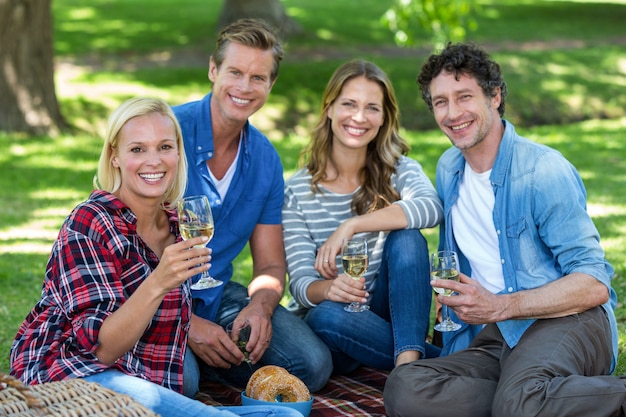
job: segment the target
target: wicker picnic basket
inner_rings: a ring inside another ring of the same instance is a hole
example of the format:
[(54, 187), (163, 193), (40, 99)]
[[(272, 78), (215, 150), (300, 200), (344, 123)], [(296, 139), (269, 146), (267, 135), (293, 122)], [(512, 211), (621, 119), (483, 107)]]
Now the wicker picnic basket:
[(22, 417), (39, 416), (66, 417), (115, 417), (154, 417), (159, 416), (127, 396), (117, 393), (98, 384), (85, 381), (81, 379), (72, 379), (64, 381), (46, 383), (38, 385), (27, 386), (15, 378), (0, 372), (0, 416), (18, 416)]

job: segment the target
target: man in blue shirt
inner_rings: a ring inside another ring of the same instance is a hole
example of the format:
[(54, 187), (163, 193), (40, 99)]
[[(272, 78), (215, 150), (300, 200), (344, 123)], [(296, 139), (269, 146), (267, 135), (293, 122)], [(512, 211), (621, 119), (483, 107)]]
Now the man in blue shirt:
[[(201, 377), (244, 387), (253, 371), (261, 365), (280, 365), (304, 381), (312, 392), (322, 388), (332, 371), (331, 353), (302, 320), (279, 305), (285, 288), (286, 267), (282, 236), (281, 215), (284, 193), (283, 171), (279, 155), (266, 137), (248, 122), (248, 118), (264, 105), (278, 74), (279, 66), (283, 54), (282, 47), (271, 27), (263, 22), (251, 19), (244, 19), (233, 23), (222, 30), (218, 36), (216, 49), (210, 60), (208, 76), (212, 84), (212, 91), (201, 100), (173, 107), (181, 126), (189, 166), (188, 183), (185, 195), (207, 195), (211, 204), (215, 225), (215, 234), (208, 246), (212, 249), (210, 275), (226, 284), (193, 292), (194, 306), (184, 367), (185, 376), (184, 389), (186, 395), (194, 397)], [(247, 288), (233, 281), (233, 261), (249, 242), (253, 263), (253, 276)], [(240, 327), (251, 326), (250, 338), (246, 348), (249, 354), (250, 365), (224, 329), (231, 322), (236, 330), (231, 337), (236, 341)]]
[(499, 65), (478, 47), (468, 44), (449, 44), (442, 52), (431, 56), (421, 70), (418, 81), (424, 99), (432, 111), (439, 126), (454, 146), (443, 154), (437, 165), (437, 188), (444, 205), (444, 223), (440, 228), (440, 248), (457, 251), (461, 266), (461, 282), (433, 280), (431, 285), (451, 289), (458, 294), (452, 297), (438, 296), (438, 301), (450, 307), (463, 325), (459, 332), (443, 333), (444, 351), (441, 357), (414, 362), (396, 368), (389, 376), (384, 393), (388, 416), (592, 416), (622, 416), (626, 394), (625, 380), (611, 376), (617, 357), (616, 295), (610, 284), (614, 268), (605, 260), (597, 230), (586, 210), (586, 190), (576, 170), (560, 153), (517, 135), (512, 124), (502, 119), (507, 89)]

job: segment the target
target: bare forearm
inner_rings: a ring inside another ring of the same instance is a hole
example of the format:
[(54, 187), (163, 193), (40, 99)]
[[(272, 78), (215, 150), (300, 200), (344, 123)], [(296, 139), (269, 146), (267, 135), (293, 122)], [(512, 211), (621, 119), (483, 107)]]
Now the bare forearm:
[(506, 307), (504, 319), (543, 318), (550, 318), (561, 317), (582, 312), (602, 304), (608, 300), (609, 295), (607, 287), (590, 275), (579, 273), (574, 273), (538, 288), (503, 296)]
[(248, 286), (248, 291), (250, 298), (256, 302), (260, 302), (265, 306), (264, 309), (270, 309), (272, 313), (274, 309), (279, 303), (284, 293), (286, 272), (284, 267), (278, 266), (274, 266), (265, 268), (257, 273)]
[(398, 230), (406, 228), (408, 224), (404, 211), (399, 205), (391, 205), (371, 213), (353, 217), (347, 220), (342, 227), (350, 227), (352, 234), (367, 232), (372, 232)]
[(307, 298), (311, 303), (318, 304), (327, 299), (327, 294), (332, 284), (332, 280), (319, 280), (311, 283), (307, 288)]
[(253, 278), (248, 287), (249, 295), (253, 301), (258, 298), (262, 298), (262, 301), (272, 306), (272, 310), (277, 306), (281, 299), (284, 292), (286, 279), (286, 264), (282, 236), (282, 228), (281, 224), (264, 225), (260, 224), (256, 226), (250, 240), (250, 246), (253, 262)]

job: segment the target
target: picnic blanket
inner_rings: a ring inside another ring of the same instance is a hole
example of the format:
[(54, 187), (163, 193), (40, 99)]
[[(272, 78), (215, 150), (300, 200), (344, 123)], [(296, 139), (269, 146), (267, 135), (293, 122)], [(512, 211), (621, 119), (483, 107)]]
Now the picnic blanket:
[[(323, 389), (313, 394), (314, 402), (310, 417), (384, 417), (385, 413), (382, 393), (388, 372), (366, 367), (361, 367), (347, 375), (331, 377)], [(200, 386), (200, 391), (195, 398), (209, 405), (241, 405), (240, 394), (242, 390), (232, 386), (211, 382), (203, 382)]]

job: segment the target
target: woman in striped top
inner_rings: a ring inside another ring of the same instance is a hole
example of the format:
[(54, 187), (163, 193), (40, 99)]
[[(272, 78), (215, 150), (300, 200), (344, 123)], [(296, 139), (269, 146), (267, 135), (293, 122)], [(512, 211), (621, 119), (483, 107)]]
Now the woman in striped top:
[[(437, 226), (442, 219), (442, 204), (431, 182), (418, 162), (407, 157), (408, 145), (399, 134), (399, 110), (392, 85), (386, 74), (372, 62), (354, 60), (341, 65), (332, 76), (323, 95), (321, 113), (310, 143), (303, 155), (307, 164), (287, 181), (283, 211), (283, 229), (291, 293), (296, 303), (305, 310), (305, 320), (332, 351), (334, 373), (346, 373), (361, 365), (386, 369), (427, 356), (436, 356), (439, 350), (426, 342), (430, 321), (432, 294), (429, 282), (428, 247), (419, 229)], [(357, 234), (367, 237), (369, 245), (369, 267), (362, 280), (354, 280), (342, 272), (339, 258), (342, 240)], [(359, 313), (345, 312), (343, 306), (353, 301), (368, 303), (369, 310)]]

